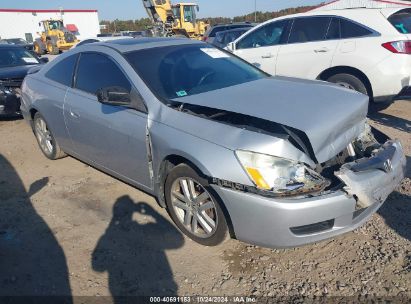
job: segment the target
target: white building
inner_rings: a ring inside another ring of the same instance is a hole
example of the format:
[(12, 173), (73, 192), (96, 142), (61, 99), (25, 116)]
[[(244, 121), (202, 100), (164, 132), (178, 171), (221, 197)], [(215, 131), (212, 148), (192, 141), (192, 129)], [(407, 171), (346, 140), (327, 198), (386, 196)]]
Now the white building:
[(43, 20), (52, 19), (62, 19), (67, 29), (72, 32), (81, 40), (88, 37), (93, 37), (100, 33), (99, 19), (97, 10), (46, 10), (0, 9), (0, 37), (4, 39), (9, 38), (21, 38), (32, 41), (39, 37), (41, 32), (44, 30), (40, 22)]
[(333, 1), (328, 1), (314, 9), (315, 11), (326, 10), (343, 9), (350, 8), (387, 8), (398, 7), (411, 6), (411, 1), (397, 0), (337, 0)]

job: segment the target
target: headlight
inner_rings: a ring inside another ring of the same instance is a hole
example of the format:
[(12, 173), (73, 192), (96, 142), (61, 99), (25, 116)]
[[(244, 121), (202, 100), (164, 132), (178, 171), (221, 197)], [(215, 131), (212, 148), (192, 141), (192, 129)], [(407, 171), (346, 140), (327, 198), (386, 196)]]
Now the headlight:
[(278, 194), (291, 195), (322, 191), (323, 189), (327, 187), (330, 183), (317, 173), (303, 164), (291, 160), (253, 152), (238, 150), (236, 153), (238, 159), (250, 178), (257, 187), (264, 190), (268, 190)]

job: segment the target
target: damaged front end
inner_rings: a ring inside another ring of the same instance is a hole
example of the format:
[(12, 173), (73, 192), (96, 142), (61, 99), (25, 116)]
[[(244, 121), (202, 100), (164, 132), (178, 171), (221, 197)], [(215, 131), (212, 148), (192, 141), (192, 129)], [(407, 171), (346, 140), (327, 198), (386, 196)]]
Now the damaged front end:
[(0, 82), (0, 116), (15, 116), (20, 115), (20, 102), (21, 92), (20, 88), (21, 84), (21, 80), (18, 81), (14, 80), (5, 80)]
[[(401, 144), (398, 140), (390, 140), (380, 132), (366, 124), (364, 132), (341, 153), (335, 158), (324, 165), (320, 170), (320, 174), (331, 179), (333, 186), (343, 189), (347, 194), (355, 198), (357, 202), (357, 209), (367, 208), (376, 203), (383, 203), (401, 182), (405, 175), (406, 159)], [(333, 176), (329, 176), (332, 172)]]

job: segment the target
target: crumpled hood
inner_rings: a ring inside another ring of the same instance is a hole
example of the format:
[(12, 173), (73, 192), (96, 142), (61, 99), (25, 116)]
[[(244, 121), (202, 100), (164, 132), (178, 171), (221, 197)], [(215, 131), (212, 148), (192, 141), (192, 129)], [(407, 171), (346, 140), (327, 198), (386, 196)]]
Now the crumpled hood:
[(323, 82), (281, 77), (271, 77), (209, 92), (175, 99), (177, 102), (201, 106), (243, 114), (270, 121), (300, 130), (307, 135), (318, 162), (322, 163), (332, 158), (348, 146), (351, 141), (363, 131), (368, 108), (368, 96), (327, 83)]

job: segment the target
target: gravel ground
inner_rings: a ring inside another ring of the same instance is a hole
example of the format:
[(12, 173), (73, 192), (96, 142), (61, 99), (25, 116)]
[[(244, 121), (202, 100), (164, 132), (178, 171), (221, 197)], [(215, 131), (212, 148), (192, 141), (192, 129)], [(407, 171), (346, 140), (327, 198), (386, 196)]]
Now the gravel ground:
[[(407, 176), (399, 189), (391, 195), (385, 205), (367, 224), (353, 232), (330, 240), (294, 249), (274, 250), (248, 245), (232, 239), (214, 248), (203, 247), (184, 237), (172, 224), (165, 210), (159, 208), (153, 198), (70, 157), (56, 161), (49, 161), (40, 153), (30, 129), (22, 120), (0, 122), (0, 295), (29, 295), (108, 296), (109, 301), (118, 302), (118, 296), (139, 295), (245, 295), (282, 297), (289, 301), (295, 298), (342, 296), (393, 297), (400, 302), (411, 298), (411, 160), (408, 165)], [(373, 108), (370, 115), (375, 126), (390, 135), (401, 139), (409, 161), (411, 156), (411, 102), (399, 101), (385, 109)]]

